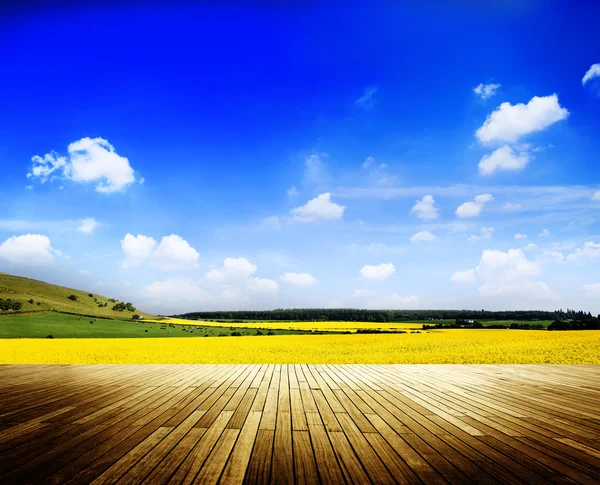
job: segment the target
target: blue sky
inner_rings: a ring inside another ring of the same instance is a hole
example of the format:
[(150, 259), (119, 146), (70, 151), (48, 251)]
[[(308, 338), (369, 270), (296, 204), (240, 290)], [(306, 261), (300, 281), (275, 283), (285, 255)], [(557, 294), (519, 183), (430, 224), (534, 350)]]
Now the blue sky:
[(550, 309), (570, 307), (600, 312), (600, 234), (598, 216), (600, 209), (600, 35), (596, 32), (600, 6), (554, 2), (515, 1), (476, 6), (472, 2), (334, 7), (316, 4), (284, 6), (153, 4), (143, 10), (138, 4), (7, 10), (0, 25), (1, 113), (0, 270), (128, 299), (147, 310), (164, 313), (193, 310), (296, 307)]

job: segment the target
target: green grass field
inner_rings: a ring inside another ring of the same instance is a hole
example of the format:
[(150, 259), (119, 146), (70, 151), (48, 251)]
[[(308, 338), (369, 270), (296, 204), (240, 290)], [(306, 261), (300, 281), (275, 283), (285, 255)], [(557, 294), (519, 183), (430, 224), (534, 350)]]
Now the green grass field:
[[(14, 316), (0, 316), (0, 338), (47, 338), (50, 334), (54, 338), (142, 338), (165, 337), (209, 337), (230, 336), (234, 332), (239, 332), (243, 336), (255, 336), (259, 328), (244, 329), (225, 327), (195, 325), (175, 325), (171, 326), (158, 323), (122, 321), (49, 312), (43, 313)], [(293, 335), (310, 334), (310, 331), (303, 331), (268, 329), (261, 329), (265, 337), (270, 330), (275, 335)]]

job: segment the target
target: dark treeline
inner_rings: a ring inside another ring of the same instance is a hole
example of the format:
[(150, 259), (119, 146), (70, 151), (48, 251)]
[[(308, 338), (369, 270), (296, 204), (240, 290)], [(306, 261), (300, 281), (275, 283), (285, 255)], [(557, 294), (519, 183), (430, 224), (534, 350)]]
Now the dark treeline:
[(351, 309), (278, 309), (267, 311), (207, 311), (187, 313), (173, 316), (178, 318), (193, 319), (238, 320), (245, 320), (332, 321), (394, 322), (421, 320), (447, 320), (462, 320), (469, 319), (482, 321), (491, 320), (509, 320), (524, 321), (547, 320), (581, 320), (593, 318), (591, 314), (586, 312), (570, 310), (546, 311), (496, 311), (474, 310), (373, 310)]
[(548, 330), (600, 330), (600, 314), (598, 318), (589, 318), (581, 320), (567, 321), (563, 321), (559, 320), (555, 321), (550, 325), (548, 326)]

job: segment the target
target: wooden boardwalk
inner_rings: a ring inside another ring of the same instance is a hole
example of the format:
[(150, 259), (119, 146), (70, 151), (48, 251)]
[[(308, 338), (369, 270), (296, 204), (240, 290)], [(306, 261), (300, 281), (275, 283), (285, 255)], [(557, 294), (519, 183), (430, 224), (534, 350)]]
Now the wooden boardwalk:
[(511, 483), (600, 483), (600, 366), (378, 365), (138, 365), (0, 366), (0, 483), (119, 483), (326, 484), (349, 483), (452, 483), (456, 484)]

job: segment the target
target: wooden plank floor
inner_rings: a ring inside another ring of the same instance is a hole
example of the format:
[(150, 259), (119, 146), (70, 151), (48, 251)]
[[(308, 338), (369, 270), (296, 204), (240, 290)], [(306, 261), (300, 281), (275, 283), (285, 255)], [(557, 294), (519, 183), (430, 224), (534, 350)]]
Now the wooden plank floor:
[(600, 366), (384, 365), (59, 365), (55, 366), (0, 366), (0, 483), (97, 483), (191, 483), (256, 484), (419, 483), (489, 484), (498, 483), (600, 483)]

